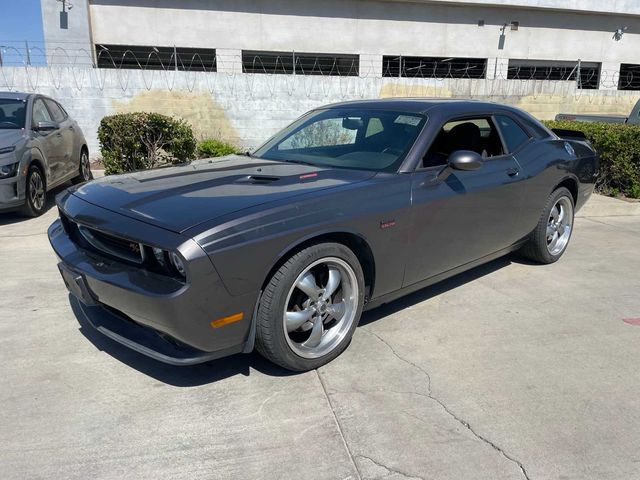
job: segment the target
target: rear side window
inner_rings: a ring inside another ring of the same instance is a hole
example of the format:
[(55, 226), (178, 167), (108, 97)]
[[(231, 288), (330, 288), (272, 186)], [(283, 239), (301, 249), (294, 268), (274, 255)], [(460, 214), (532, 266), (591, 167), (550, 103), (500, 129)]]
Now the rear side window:
[(48, 122), (52, 120), (50, 115), (42, 99), (39, 98), (34, 101), (33, 107), (32, 120), (34, 126), (41, 122)]
[(498, 126), (502, 134), (504, 141), (509, 152), (514, 152), (527, 141), (530, 139), (529, 135), (513, 120), (510, 117), (498, 115), (496, 119)]
[(45, 98), (45, 102), (55, 122), (61, 122), (65, 120), (66, 116), (64, 112), (61, 108), (56, 102), (46, 99)]

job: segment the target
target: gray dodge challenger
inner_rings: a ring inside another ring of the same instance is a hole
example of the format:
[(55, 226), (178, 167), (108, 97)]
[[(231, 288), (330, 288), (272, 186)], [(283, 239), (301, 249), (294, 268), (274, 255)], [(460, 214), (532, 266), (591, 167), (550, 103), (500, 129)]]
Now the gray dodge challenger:
[(598, 156), (582, 135), (571, 131), (551, 131), (525, 112), (497, 104), (455, 100), (391, 99), (340, 103), (310, 111), (250, 154), (195, 161), (187, 165), (102, 178), (67, 190), (58, 196), (59, 217), (47, 231), (63, 278), (87, 322), (109, 338), (154, 359), (176, 365), (189, 365), (255, 349), (286, 369), (301, 371), (317, 368), (338, 356), (347, 346), (364, 311), (516, 250), (534, 261), (547, 264), (557, 261), (566, 249), (572, 234), (574, 215), (592, 193), (598, 170)]

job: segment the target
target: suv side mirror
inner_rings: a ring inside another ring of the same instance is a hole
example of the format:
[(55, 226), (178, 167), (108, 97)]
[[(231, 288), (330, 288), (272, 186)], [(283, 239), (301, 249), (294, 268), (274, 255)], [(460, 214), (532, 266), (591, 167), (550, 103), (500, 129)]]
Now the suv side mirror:
[(55, 130), (59, 128), (59, 126), (56, 122), (50, 121), (41, 121), (37, 123), (35, 130), (39, 132), (49, 132)]
[(476, 170), (481, 167), (484, 161), (481, 155), (476, 152), (467, 150), (458, 150), (451, 154), (448, 159), (448, 164), (452, 169), (466, 171)]

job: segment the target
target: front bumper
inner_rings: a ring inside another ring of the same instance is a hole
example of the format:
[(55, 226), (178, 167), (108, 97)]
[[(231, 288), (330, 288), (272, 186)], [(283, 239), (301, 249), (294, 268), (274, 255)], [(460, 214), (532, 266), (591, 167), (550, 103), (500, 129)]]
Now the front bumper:
[(168, 338), (153, 330), (136, 323), (125, 317), (99, 304), (90, 306), (76, 299), (79, 311), (86, 322), (102, 334), (132, 350), (161, 362), (178, 366), (187, 366), (201, 363), (242, 352), (244, 345), (238, 345), (214, 352), (204, 352)]
[(24, 178), (20, 175), (16, 175), (16, 176), (4, 179), (0, 179), (0, 211), (6, 211), (13, 210), (22, 206), (25, 202), (25, 197)]
[[(187, 260), (188, 279), (186, 283), (84, 250), (75, 243), (57, 219), (48, 230), (49, 240), (60, 261), (60, 269), (68, 289), (81, 303), (83, 315), (97, 330), (124, 345), (157, 360), (177, 365), (187, 365), (206, 361), (246, 350), (247, 345), (252, 345), (251, 324), (257, 294), (233, 296), (228, 293), (207, 255), (191, 240), (90, 204), (69, 194), (63, 194), (58, 204), (69, 218), (100, 226), (104, 230), (118, 232), (138, 232), (134, 240), (179, 250)], [(243, 320), (218, 328), (211, 327), (212, 320), (238, 313), (243, 312)]]

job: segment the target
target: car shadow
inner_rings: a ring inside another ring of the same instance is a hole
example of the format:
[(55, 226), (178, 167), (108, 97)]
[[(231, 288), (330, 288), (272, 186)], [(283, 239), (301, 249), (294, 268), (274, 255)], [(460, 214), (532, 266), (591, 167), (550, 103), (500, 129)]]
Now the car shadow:
[(191, 366), (174, 366), (160, 362), (132, 350), (105, 336), (96, 330), (86, 319), (76, 299), (69, 294), (69, 303), (80, 327), (79, 332), (99, 350), (104, 352), (117, 360), (142, 373), (157, 380), (170, 385), (180, 387), (193, 387), (214, 382), (237, 375), (249, 376), (252, 369), (270, 376), (287, 376), (295, 374), (268, 361), (255, 352), (248, 354), (239, 354)]
[[(0, 226), (9, 225), (31, 220), (34, 218), (23, 214), (18, 210), (14, 211), (4, 212), (5, 213), (0, 212)], [(46, 214), (50, 210), (55, 207), (55, 198), (57, 194), (69, 187), (72, 183), (66, 183), (61, 186), (55, 188), (47, 193), (46, 200), (43, 212), (41, 216)]]
[[(270, 376), (290, 376), (298, 373), (286, 370), (266, 360), (257, 353), (235, 355), (197, 365), (181, 367), (162, 363), (125, 347), (98, 332), (85, 318), (76, 299), (69, 294), (69, 302), (80, 327), (79, 331), (99, 350), (146, 375), (169, 385), (181, 387), (192, 387), (219, 381), (237, 375), (250, 376), (252, 369)], [(516, 254), (511, 254), (467, 271), (364, 313), (358, 327), (365, 326), (419, 303), (483, 277), (514, 263), (523, 263), (528, 262)]]
[(359, 327), (367, 325), (414, 305), (430, 299), (448, 291), (455, 289), (484, 276), (488, 275), (513, 263), (521, 263), (521, 258), (516, 254), (510, 254), (456, 275), (424, 288), (393, 301), (382, 305), (371, 310), (364, 312), (359, 323)]

